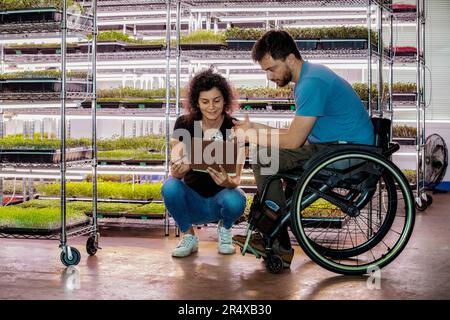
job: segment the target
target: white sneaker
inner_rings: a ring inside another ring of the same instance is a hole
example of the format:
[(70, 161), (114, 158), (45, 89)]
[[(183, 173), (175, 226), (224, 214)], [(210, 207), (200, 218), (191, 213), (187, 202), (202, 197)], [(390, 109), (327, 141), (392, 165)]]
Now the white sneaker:
[(193, 253), (198, 251), (198, 240), (197, 236), (189, 234), (185, 234), (181, 239), (175, 248), (172, 252), (172, 256), (175, 257), (184, 257), (188, 256)]
[(226, 229), (222, 224), (224, 223), (221, 221), (219, 221), (218, 228), (218, 250), (220, 254), (234, 254), (236, 250), (232, 242), (232, 238), (231, 229)]

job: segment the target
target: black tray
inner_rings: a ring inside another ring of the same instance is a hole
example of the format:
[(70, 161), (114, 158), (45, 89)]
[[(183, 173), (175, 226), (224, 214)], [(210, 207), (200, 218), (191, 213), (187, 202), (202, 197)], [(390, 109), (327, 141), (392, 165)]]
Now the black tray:
[(416, 93), (394, 93), (396, 92), (392, 93), (392, 100), (395, 101), (416, 101)]
[(240, 108), (244, 110), (263, 110), (267, 109), (268, 102), (244, 102), (244, 103), (240, 103)]
[(295, 111), (296, 109), (294, 101), (293, 103), (274, 103), (270, 106), (272, 106), (272, 110), (277, 111)]
[[(60, 149), (43, 149), (39, 150), (31, 149), (0, 149), (0, 161), (3, 163), (59, 163), (61, 159)], [(66, 150), (66, 161), (75, 161), (79, 160), (88, 159), (91, 157), (91, 149), (79, 148), (70, 148)]]
[(181, 50), (206, 50), (217, 51), (228, 48), (227, 47), (227, 46), (223, 44), (181, 44), (180, 47)]
[(302, 222), (305, 228), (327, 228), (338, 229), (342, 228), (345, 224), (347, 220), (346, 217), (336, 218), (338, 217), (329, 218), (331, 217), (304, 217), (306, 218), (302, 218)]
[[(145, 220), (147, 219), (164, 218), (164, 215), (160, 213), (138, 213), (116, 212), (98, 212), (97, 214), (98, 218), (117, 218), (138, 219)], [(88, 217), (92, 217), (92, 212), (87, 212), (85, 213)]]
[(414, 137), (401, 138), (397, 137), (393, 137), (392, 140), (400, 145), (415, 145), (416, 143), (416, 138)]
[(161, 159), (140, 160), (126, 159), (99, 159), (98, 162), (99, 165), (137, 165), (142, 166), (161, 165), (165, 163), (165, 160)]
[[(61, 231), (61, 227), (52, 229), (45, 229), (23, 228), (1, 227), (0, 228), (0, 233), (8, 234), (29, 235), (36, 235), (45, 236), (56, 235), (60, 233)], [(66, 231), (87, 225), (91, 222), (87, 220), (83, 221), (68, 225), (67, 223), (66, 227)]]

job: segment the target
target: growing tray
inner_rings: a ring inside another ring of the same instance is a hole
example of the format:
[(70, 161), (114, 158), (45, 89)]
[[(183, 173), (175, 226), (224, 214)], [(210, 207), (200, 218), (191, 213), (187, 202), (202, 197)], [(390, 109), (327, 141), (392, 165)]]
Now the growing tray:
[[(160, 109), (164, 107), (164, 102), (157, 101), (153, 102), (142, 102), (124, 101), (120, 101), (118, 98), (118, 101), (97, 101), (97, 109), (117, 109), (121, 108), (130, 109)], [(91, 108), (91, 101), (83, 101), (81, 104), (82, 108)]]
[(416, 143), (416, 138), (414, 137), (409, 137), (403, 138), (397, 137), (393, 137), (392, 140), (400, 145), (415, 145)]
[(399, 102), (404, 101), (416, 101), (417, 97), (416, 93), (399, 93), (393, 92), (392, 96), (392, 100), (395, 101)]
[(99, 165), (126, 165), (143, 166), (162, 165), (166, 162), (162, 159), (139, 160), (129, 159), (99, 159), (98, 162)]
[[(0, 79), (0, 99), (7, 100), (31, 100), (38, 99), (59, 100), (61, 93), (61, 80), (57, 78), (42, 78), (32, 78), (20, 79), (16, 78), (12, 79)], [(67, 79), (66, 84), (66, 97), (69, 99), (73, 99), (82, 98), (88, 95), (92, 90), (92, 83), (82, 79)]]
[(126, 51), (158, 51), (162, 50), (164, 46), (162, 44), (160, 45), (156, 45), (138, 44), (128, 44), (123, 48), (125, 52)]
[[(61, 46), (57, 45), (50, 47), (39, 47), (39, 45), (36, 45), (36, 47), (19, 47), (21, 46), (5, 48), (4, 50), (4, 54), (7, 55), (11, 55), (34, 54), (61, 54)], [(67, 49), (67, 53), (78, 53), (79, 51), (79, 47), (77, 46), (67, 46), (66, 51)]]
[[(0, 158), (2, 163), (59, 163), (61, 160), (61, 154), (59, 149), (43, 149), (39, 150), (33, 149), (0, 149)], [(88, 159), (91, 157), (91, 149), (81, 148), (70, 148), (66, 150), (66, 161), (75, 161), (79, 160)]]
[(277, 111), (294, 111), (296, 110), (295, 103), (273, 103), (271, 104), (272, 110)]
[[(14, 27), (22, 28), (25, 26), (35, 24), (50, 24), (57, 30), (61, 29), (62, 14), (61, 10), (49, 7), (49, 8), (20, 9), (18, 10), (6, 10), (0, 11), (0, 30), (13, 26)], [(92, 27), (93, 21), (91, 17), (75, 15), (68, 11), (67, 16), (68, 26), (69, 24), (85, 27)]]
[[(29, 235), (47, 236), (56, 235), (60, 234), (61, 230), (61, 227), (50, 229), (28, 228), (1, 227), (0, 228), (0, 233), (6, 234)], [(85, 221), (76, 222), (72, 224), (66, 224), (66, 231), (72, 230), (81, 227), (88, 225), (91, 222), (87, 220)]]
[(206, 50), (217, 51), (228, 48), (227, 47), (227, 45), (221, 44), (180, 44), (180, 49), (183, 50)]
[[(295, 39), (295, 43), (296, 43), (299, 50), (327, 50), (350, 49), (359, 50), (363, 49), (367, 49), (367, 39)], [(227, 44), (228, 49), (235, 50), (243, 50), (250, 51), (253, 47), (256, 41), (257, 40), (250, 40), (228, 39)]]
[[(98, 53), (119, 52), (124, 51), (126, 44), (125, 42), (117, 41), (98, 41), (97, 44), (97, 51)], [(80, 43), (79, 46), (81, 53), (87, 53), (92, 51), (92, 44), (90, 43)]]
[(243, 102), (245, 103), (240, 103), (240, 108), (244, 110), (265, 110), (267, 109), (268, 103), (266, 102)]
[[(98, 212), (97, 214), (98, 218), (117, 218), (138, 219), (144, 220), (148, 219), (160, 219), (165, 217), (162, 213), (134, 213), (120, 212)], [(92, 212), (85, 212), (85, 213), (88, 217), (92, 217)]]

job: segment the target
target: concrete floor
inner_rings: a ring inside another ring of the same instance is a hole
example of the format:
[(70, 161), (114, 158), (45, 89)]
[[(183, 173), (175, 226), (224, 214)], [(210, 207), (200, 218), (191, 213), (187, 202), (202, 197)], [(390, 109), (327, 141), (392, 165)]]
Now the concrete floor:
[[(103, 230), (100, 245), (104, 248), (90, 258), (84, 248), (86, 237), (80, 237), (69, 241), (83, 253), (79, 266), (66, 268), (59, 261), (60, 252), (57, 241), (0, 239), (0, 299), (275, 299), (291, 300), (300, 299), (450, 299), (450, 194), (434, 194), (434, 203), (427, 211), (418, 213), (414, 233), (407, 247), (395, 261), (381, 271), (381, 281), (379, 289), (367, 286), (368, 278), (341, 276), (323, 269), (314, 263), (297, 247), (291, 270), (278, 275), (267, 273), (262, 262), (249, 255), (222, 256), (217, 253), (215, 229), (203, 228), (198, 233), (201, 241), (198, 254), (182, 259), (171, 258), (170, 252), (179, 239), (173, 236), (164, 237), (162, 228), (141, 231)], [(242, 229), (235, 232), (242, 233)]]

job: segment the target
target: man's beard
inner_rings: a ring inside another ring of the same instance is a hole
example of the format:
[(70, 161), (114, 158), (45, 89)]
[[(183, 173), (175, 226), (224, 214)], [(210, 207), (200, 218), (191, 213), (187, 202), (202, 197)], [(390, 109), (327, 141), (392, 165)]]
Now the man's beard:
[(284, 74), (283, 79), (281, 79), (281, 83), (277, 83), (277, 84), (279, 87), (283, 87), (289, 84), (292, 80), (292, 74), (290, 70), (286, 70), (288, 71)]

